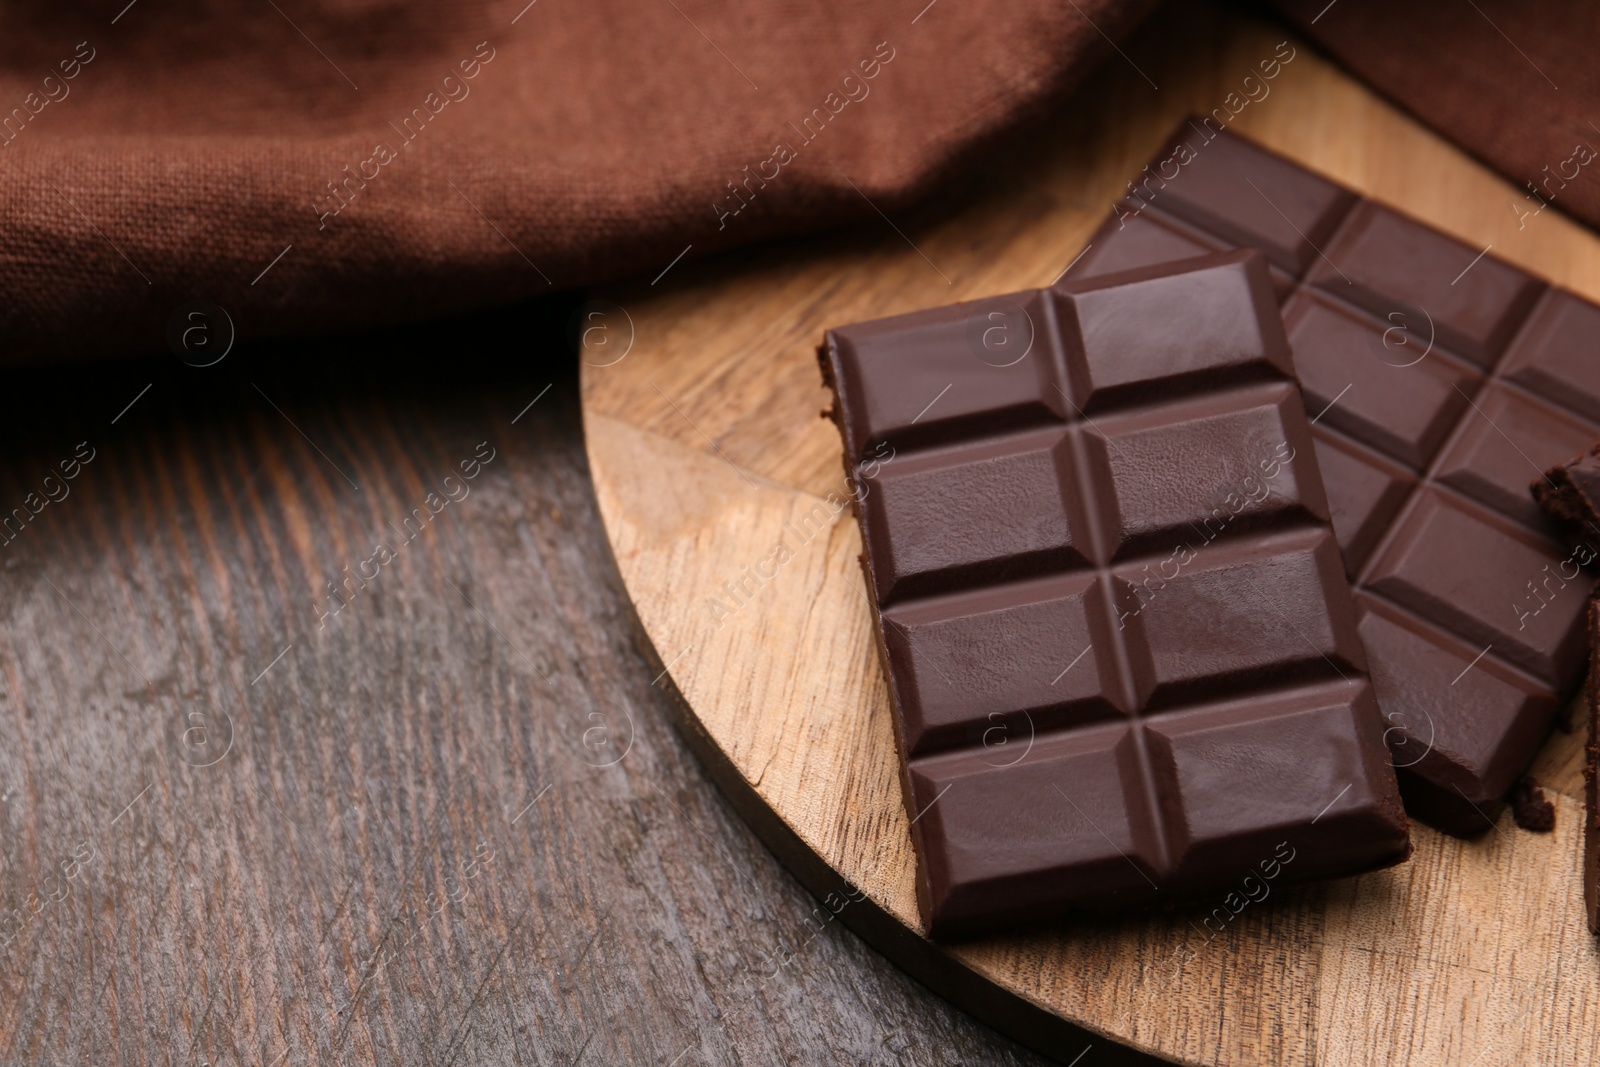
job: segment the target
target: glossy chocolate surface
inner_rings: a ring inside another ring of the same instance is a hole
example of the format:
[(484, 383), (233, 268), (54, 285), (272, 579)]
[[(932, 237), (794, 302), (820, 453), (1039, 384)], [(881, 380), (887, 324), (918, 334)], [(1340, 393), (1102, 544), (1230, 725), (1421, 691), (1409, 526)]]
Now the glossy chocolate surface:
[(1266, 864), (1293, 880), (1352, 873), (1398, 862), (1409, 853), (1407, 830), (1334, 532), (1265, 259), (1253, 252), (1215, 256), (1188, 272), (1153, 269), (830, 330), (821, 354), (862, 522), (865, 568), (890, 688), (925, 915), (935, 936), (967, 935), (1080, 909), (1112, 910), (1229, 891)]
[(1267, 254), (1313, 429), (1334, 525), (1355, 592), (1363, 637), (1407, 807), (1414, 817), (1463, 836), (1487, 829), (1584, 672), (1584, 603), (1591, 583), (1579, 575), (1573, 548), (1561, 546), (1528, 491), (1529, 480), (1600, 438), (1600, 308), (1235, 136), (1195, 122), (1179, 127), (1066, 276), (1075, 280), (1245, 246)]

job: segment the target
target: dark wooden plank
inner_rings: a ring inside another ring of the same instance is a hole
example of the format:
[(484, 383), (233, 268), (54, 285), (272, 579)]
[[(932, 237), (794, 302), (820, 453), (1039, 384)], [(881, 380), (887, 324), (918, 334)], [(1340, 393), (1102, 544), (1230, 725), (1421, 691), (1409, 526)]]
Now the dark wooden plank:
[[(203, 370), (165, 356), (116, 364), (9, 372), (0, 439), (0, 509), (37, 507), (0, 552), (0, 1063), (287, 1065), (304, 1063), (1015, 1064), (1042, 1062), (941, 1001), (871, 952), (786, 874), (722, 802), (668, 725), (668, 705), (639, 649), (587, 482), (570, 359), (561, 353), (566, 305), (550, 303), (419, 328), (241, 350)], [(43, 481), (52, 468), (90, 450), (72, 480)], [(326, 586), (360, 570), (340, 607)], [(468, 481), (459, 464), (493, 454)]]

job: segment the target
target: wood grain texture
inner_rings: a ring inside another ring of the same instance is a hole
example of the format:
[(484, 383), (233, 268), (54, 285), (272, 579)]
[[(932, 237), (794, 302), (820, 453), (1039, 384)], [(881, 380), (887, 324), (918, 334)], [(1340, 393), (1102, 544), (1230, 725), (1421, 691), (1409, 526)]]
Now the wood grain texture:
[[(710, 748), (739, 774), (731, 793), (759, 800), (768, 818), (900, 924), (900, 939), (861, 926), (886, 952), (967, 1002), (1028, 1004), (1099, 1035), (1191, 1064), (1584, 1063), (1600, 1016), (1600, 958), (1583, 922), (1578, 873), (1581, 805), (1578, 737), (1556, 733), (1534, 769), (1556, 796), (1556, 832), (1531, 836), (1504, 819), (1493, 832), (1466, 843), (1417, 827), (1415, 859), (1394, 871), (1274, 893), (1236, 913), (1202, 907), (1108, 921), (1067, 921), (1058, 928), (941, 949), (919, 939), (912, 848), (897, 778), (885, 686), (874, 652), (836, 432), (816, 414), (827, 402), (813, 354), (827, 326), (1052, 283), (1167, 133), (1186, 113), (1222, 107), (1288, 33), (1215, 6), (1166, 7), (1082, 90), (1015, 144), (997, 151), (966, 188), (871, 227), (773, 247), (758, 255), (677, 267), (663, 280), (609, 291), (582, 375), (588, 449), (607, 533), (642, 623)], [(1518, 225), (1519, 189), (1473, 163), (1298, 43), (1266, 97), (1242, 107), (1232, 126), (1320, 171), (1587, 296), (1600, 299), (1600, 240), (1550, 209)]]
[[(63, 499), (46, 505), (0, 553), (0, 1063), (259, 1067), (319, 1064), (714, 1064), (1033, 1065), (1038, 1058), (942, 1002), (866, 947), (790, 877), (735, 818), (666, 724), (671, 704), (633, 642), (632, 613), (612, 566), (587, 478), (563, 306), (236, 353), (214, 368), (195, 370), (170, 357), (48, 371), (10, 371), (0, 432), (0, 497), (8, 514), (83, 440), (94, 450)], [(381, 540), (396, 554), (330, 618), (326, 583), (356, 569)], [(494, 455), (469, 482), (459, 468), (485, 441)]]

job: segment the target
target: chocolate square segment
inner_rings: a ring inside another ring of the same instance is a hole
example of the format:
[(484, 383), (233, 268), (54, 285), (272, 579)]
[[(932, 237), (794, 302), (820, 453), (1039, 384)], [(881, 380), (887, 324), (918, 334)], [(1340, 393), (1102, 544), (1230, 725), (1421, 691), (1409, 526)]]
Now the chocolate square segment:
[[(1260, 249), (1276, 267), (1295, 276), (1302, 275), (1355, 199), (1350, 192), (1285, 160), (1258, 155), (1247, 143), (1230, 138), (1215, 139), (1212, 131), (1194, 124), (1181, 127), (1145, 175), (1155, 171), (1157, 182), (1141, 181), (1136, 189), (1209, 236), (1214, 234), (1224, 248), (1244, 245)], [(1202, 167), (1190, 166), (1203, 159)]]
[[(1285, 869), (1291, 879), (1354, 872), (1399, 862), (1409, 851), (1406, 823), (1386, 756), (1360, 638), (1265, 258), (1236, 251), (1189, 261), (1185, 270), (1148, 270), (832, 330), (820, 352), (855, 485), (867, 575), (893, 707), (925, 913), (933, 934), (958, 937), (1078, 909), (1104, 910), (1200, 896), (1232, 886), (1283, 845), (1315, 858)], [(1235, 805), (1240, 789), (1274, 800)]]
[[(1265, 524), (1300, 513), (1327, 519), (1328, 509), (1305, 426), (1301, 400), (1290, 383), (1279, 381), (1233, 391), (1097, 417), (1083, 439), (1097, 469), (1105, 471), (1112, 493), (1106, 504), (1113, 514), (1111, 553), (1118, 558), (1177, 546), (1199, 536), (1208, 540), (1226, 529)], [(1193, 486), (1219, 486), (1214, 498), (1195, 499)]]
[(1543, 529), (1545, 525), (1528, 485), (1541, 477), (1541, 471), (1523, 454), (1574, 455), (1594, 441), (1592, 425), (1538, 400), (1508, 389), (1488, 390), (1477, 406), (1480, 417), (1466, 421), (1437, 467), (1437, 480), (1484, 504), (1488, 508), (1515, 519), (1525, 529)]
[[(1340, 682), (1322, 686), (1258, 696), (1151, 723), (1148, 740), (1175, 865), (1178, 869), (1223, 866), (1248, 869), (1269, 855), (1283, 862), (1305, 861), (1326, 872), (1361, 865), (1367, 835), (1385, 836), (1391, 830), (1382, 814), (1384, 796), (1373, 794), (1368, 763), (1378, 746), (1378, 712), (1369, 686)], [(1322, 835), (1329, 853), (1298, 855), (1302, 827), (1312, 822), (1340, 827), (1340, 833)], [(1302, 754), (1315, 749), (1319, 758), (1308, 763)]]
[(1480, 365), (1489, 365), (1498, 357), (1539, 294), (1542, 284), (1522, 271), (1409, 218), (1371, 201), (1361, 201), (1350, 213), (1328, 247), (1327, 258), (1312, 262), (1308, 279), (1317, 288), (1349, 301), (1392, 324), (1410, 318), (1409, 329), (1420, 330), (1424, 324), (1415, 322), (1415, 309), (1423, 310), (1438, 343)]
[(902, 445), (964, 437), (1064, 421), (1068, 402), (1056, 375), (1059, 364), (1050, 352), (1052, 311), (1041, 292), (970, 303), (933, 312), (915, 326), (915, 337), (900, 336), (880, 323), (866, 323), (839, 340), (837, 367), (839, 384), (856, 398), (841, 426), (851, 456), (859, 460), (888, 442)]
[(1157, 898), (1166, 846), (1156, 835), (1139, 747), (1130, 728), (1101, 726), (1036, 739), (1021, 763), (1004, 750), (955, 751), (911, 764), (911, 790), (923, 842), (921, 894), (935, 934), (967, 933), (1060, 914), (1067, 903), (1106, 911), (1148, 904)]
[(1330, 434), (1318, 434), (1315, 441), (1315, 449), (1325, 486), (1336, 486), (1340, 491), (1329, 500), (1333, 523), (1348, 572), (1358, 572), (1382, 538), (1388, 527), (1410, 496), (1417, 480), (1409, 472)]
[(1469, 368), (1442, 358), (1420, 358), (1423, 346), (1401, 329), (1381, 325), (1367, 316), (1315, 293), (1298, 294), (1285, 305), (1284, 316), (1306, 404), (1331, 428), (1342, 429), (1413, 470), (1425, 470), (1470, 402), (1480, 380)]
[(1591, 424), (1600, 423), (1600, 360), (1595, 351), (1600, 332), (1600, 308), (1568, 292), (1549, 290), (1545, 294), (1512, 344), (1502, 367), (1505, 377), (1554, 404), (1564, 406)]
[(1119, 688), (1104, 590), (1090, 571), (1083, 570), (945, 597), (927, 599), (884, 611), (885, 644), (896, 667), (892, 680), (902, 716), (906, 751), (914, 755), (954, 746), (978, 744), (998, 749), (1029, 732), (1117, 717), (1132, 710)]
[(1241, 266), (1228, 270), (1213, 269), (1144, 279), (1138, 284), (1088, 289), (1064, 301), (1064, 313), (1076, 318), (1078, 337), (1066, 339), (1078, 351), (1070, 369), (1083, 400), (1078, 409), (1090, 413), (1135, 401), (1181, 395), (1203, 381), (1216, 384), (1245, 380), (1292, 378), (1293, 369), (1271, 291), (1254, 286), (1253, 274)]
[[(1405, 796), (1414, 815), (1461, 836), (1486, 830), (1581, 674), (1582, 620), (1587, 584), (1575, 580), (1576, 565), (1529, 499), (1528, 483), (1600, 436), (1600, 306), (1556, 289), (1490, 253), (1347, 190), (1244, 139), (1197, 120), (1184, 124), (1142, 175), (1175, 158), (1160, 182), (1135, 182), (1135, 196), (1119, 201), (1068, 278), (1092, 279), (1136, 267), (1186, 263), (1195, 247), (1258, 247), (1282, 274), (1279, 294), (1347, 573), (1356, 589), (1376, 690)], [(1148, 239), (1157, 232), (1183, 233), (1181, 245)]]
[(1017, 433), (959, 449), (938, 449), (902, 455), (858, 476), (858, 483), (869, 500), (867, 533), (875, 560), (876, 595), (883, 605), (914, 595), (1082, 561), (1087, 519), (1070, 491), (1072, 458), (1065, 428)]
[[(1412, 612), (1440, 623), (1478, 649), (1487, 649), (1549, 688), (1581, 668), (1583, 603), (1590, 583), (1578, 579), (1575, 569), (1564, 577), (1557, 561), (1548, 560), (1546, 542), (1511, 523), (1480, 511), (1437, 489), (1425, 488), (1415, 494), (1407, 517), (1370, 568), (1365, 588)], [(1461, 564), (1462, 555), (1485, 561), (1470, 576)]]
[(1230, 689), (1247, 689), (1326, 676), (1360, 677), (1367, 667), (1332, 532), (1310, 528), (1283, 534), (1192, 543), (1195, 559), (1172, 579), (1148, 583), (1149, 570), (1118, 569), (1120, 618), (1134, 663), (1149, 663), (1154, 684), (1146, 707), (1162, 707), (1205, 700), (1224, 684)]
[(1092, 259), (1100, 274), (1138, 268), (1153, 263), (1162, 263), (1215, 254), (1227, 250), (1227, 245), (1181, 223), (1175, 219), (1153, 213), (1133, 215), (1129, 208), (1129, 216), (1116, 241), (1105, 246), (1105, 251), (1093, 248), (1084, 257), (1085, 261)]

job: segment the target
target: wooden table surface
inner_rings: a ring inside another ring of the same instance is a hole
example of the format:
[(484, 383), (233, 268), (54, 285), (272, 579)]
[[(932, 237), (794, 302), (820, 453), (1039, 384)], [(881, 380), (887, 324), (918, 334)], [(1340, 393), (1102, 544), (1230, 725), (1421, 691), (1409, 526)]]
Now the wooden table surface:
[[(1484, 255), (1506, 259), (1590, 299), (1600, 299), (1600, 238), (1552, 209), (1519, 227), (1518, 188), (1416, 123), (1283, 28), (1225, 3), (1190, 3), (1161, 8), (1071, 100), (975, 165), (965, 186), (845, 231), (776, 244), (735, 260), (709, 260), (600, 291), (595, 350), (581, 371), (587, 444), (602, 517), (630, 597), (696, 728), (687, 734), (738, 808), (803, 879), (822, 873), (865, 894), (840, 917), (926, 982), (1068, 1063), (1086, 1043), (1113, 1040), (1195, 1066), (1274, 1065), (1592, 1064), (1600, 1021), (1600, 952), (1584, 921), (1581, 884), (1582, 737), (1556, 731), (1532, 766), (1557, 811), (1553, 833), (1527, 833), (1505, 815), (1492, 831), (1465, 842), (1415, 824), (1410, 862), (1358, 877), (1268, 891), (1269, 900), (1222, 892), (1184, 907), (1105, 919), (1078, 915), (979, 940), (938, 945), (922, 937), (911, 823), (902, 795), (889, 702), (858, 562), (861, 549), (835, 428), (816, 413), (830, 403), (815, 358), (827, 327), (1052, 284), (1069, 266), (1168, 134), (1189, 114), (1234, 114), (1227, 127), (1457, 237), (1462, 269)], [(1387, 388), (1404, 372), (1358, 347), (1349, 354), (1353, 400)], [(1000, 727), (980, 739), (997, 772), (1028, 758), (1032, 733)], [(1563, 458), (1509, 422), (1509, 442), (1529, 460), (1528, 476)], [(1061, 801), (1043, 788), (1019, 804), (1041, 818), (1060, 818)], [(1237, 91), (1249, 75), (1258, 99), (1246, 105)], [(1252, 73), (1271, 69), (1269, 96)], [(1082, 650), (1058, 648), (1062, 669)]]
[[(587, 478), (564, 305), (547, 304), (428, 327), (244, 349), (203, 370), (166, 356), (109, 365), (8, 371), (0, 460), (0, 512), (38, 507), (0, 556), (0, 1064), (390, 1064), (1034, 1064), (1038, 1059), (940, 1000), (866, 948), (793, 880), (728, 809), (667, 724), (667, 699), (639, 651)], [(43, 481), (77, 453), (76, 479)]]

